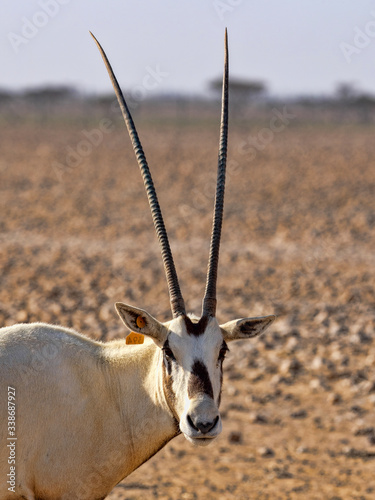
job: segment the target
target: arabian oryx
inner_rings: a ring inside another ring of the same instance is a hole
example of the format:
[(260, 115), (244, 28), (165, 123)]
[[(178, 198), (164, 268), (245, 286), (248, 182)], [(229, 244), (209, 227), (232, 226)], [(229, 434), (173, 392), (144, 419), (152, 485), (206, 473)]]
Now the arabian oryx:
[[(275, 316), (238, 319), (219, 325), (216, 316), (216, 289), (219, 249), (222, 223), (227, 147), (228, 117), (228, 58), (227, 37), (225, 33), (225, 57), (217, 185), (207, 279), (201, 318), (187, 315), (154, 185), (134, 123), (110, 64), (101, 46), (94, 37), (113, 84), (142, 174), (162, 255), (168, 285), (173, 319), (163, 324), (143, 309), (118, 302), (115, 307), (121, 319), (132, 334), (145, 339), (143, 345), (127, 345), (125, 341), (98, 342), (67, 328), (40, 323), (16, 325), (0, 329), (0, 499), (95, 500), (104, 499), (114, 486), (151, 457), (180, 432), (194, 445), (208, 445), (221, 433), (222, 425), (219, 410), (222, 382), (222, 366), (229, 341), (256, 337), (274, 321)], [(44, 362), (35, 363), (37, 356)]]

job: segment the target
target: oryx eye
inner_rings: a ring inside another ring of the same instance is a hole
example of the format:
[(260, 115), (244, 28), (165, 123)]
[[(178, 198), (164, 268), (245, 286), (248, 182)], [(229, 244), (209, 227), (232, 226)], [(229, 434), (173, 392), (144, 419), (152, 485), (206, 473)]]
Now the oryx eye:
[(221, 362), (225, 359), (226, 354), (229, 350), (229, 349), (226, 343), (224, 342), (221, 347), (219, 354), (218, 361)]
[(176, 359), (172, 351), (169, 347), (163, 347), (163, 351), (165, 356), (167, 359), (175, 361)]

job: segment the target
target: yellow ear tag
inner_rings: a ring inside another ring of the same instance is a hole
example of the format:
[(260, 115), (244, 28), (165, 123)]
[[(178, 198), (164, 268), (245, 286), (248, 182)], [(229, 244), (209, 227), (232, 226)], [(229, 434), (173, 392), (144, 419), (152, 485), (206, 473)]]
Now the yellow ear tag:
[[(143, 344), (144, 342), (144, 335), (143, 335), (139, 333), (131, 332), (126, 338), (126, 344)], [(136, 326), (140, 329), (144, 328), (146, 324), (145, 319), (141, 316), (137, 316), (136, 321)]]
[(138, 316), (136, 319), (136, 324), (138, 328), (142, 329), (145, 325), (146, 323), (143, 317), (142, 316)]
[(126, 337), (126, 344), (128, 345), (143, 344), (144, 342), (144, 335), (137, 333), (133, 332), (129, 332), (131, 333)]

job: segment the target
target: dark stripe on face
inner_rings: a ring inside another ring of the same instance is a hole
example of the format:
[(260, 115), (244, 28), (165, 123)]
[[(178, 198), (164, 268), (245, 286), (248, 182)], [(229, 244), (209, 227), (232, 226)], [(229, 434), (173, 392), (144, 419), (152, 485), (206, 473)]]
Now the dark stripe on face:
[(197, 323), (194, 322), (187, 316), (184, 317), (187, 332), (189, 335), (198, 336), (202, 335), (204, 333), (208, 323), (209, 318), (207, 316), (203, 316)]
[(178, 427), (179, 418), (175, 410), (175, 405), (176, 399), (175, 394), (172, 387), (173, 379), (171, 371), (171, 367), (170, 362), (163, 360), (162, 368), (163, 370), (163, 381), (164, 395), (168, 406), (175, 420), (176, 426), (176, 432), (179, 433), (179, 425)]
[(218, 398), (218, 402), (217, 403), (218, 407), (220, 407), (221, 401), (222, 392), (223, 376), (223, 365), (221, 361), (220, 366), (220, 390)]
[(206, 394), (212, 398), (213, 398), (213, 390), (210, 378), (206, 367), (202, 361), (195, 360), (192, 367), (192, 371), (189, 379), (188, 386), (188, 395), (190, 399), (191, 399), (198, 394)]
[(163, 362), (169, 376), (171, 376), (172, 370), (172, 363), (175, 358), (169, 346), (169, 340), (167, 339), (163, 346), (162, 350), (163, 352)]

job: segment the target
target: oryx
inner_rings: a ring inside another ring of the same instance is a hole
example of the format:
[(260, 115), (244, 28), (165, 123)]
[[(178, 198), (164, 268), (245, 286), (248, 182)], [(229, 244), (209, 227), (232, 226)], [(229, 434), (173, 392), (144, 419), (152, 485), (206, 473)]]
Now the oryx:
[(224, 68), (218, 173), (213, 225), (206, 286), (201, 317), (187, 315), (155, 189), (142, 147), (128, 107), (103, 49), (95, 38), (114, 87), (142, 174), (163, 259), (169, 290), (172, 320), (162, 323), (140, 308), (118, 302), (115, 307), (121, 319), (132, 332), (146, 336), (144, 344), (131, 346), (120, 340), (105, 343), (95, 341), (70, 329), (41, 323), (23, 324), (2, 328), (0, 334), (0, 499), (54, 500), (61, 499), (71, 500), (78, 499), (97, 500), (105, 498), (114, 486), (152, 456), (180, 432), (195, 445), (207, 445), (221, 432), (222, 426), (219, 410), (222, 382), (222, 366), (229, 341), (255, 337), (274, 321), (275, 316), (239, 319), (220, 325), (216, 318), (216, 288), (221, 230), (222, 225), (228, 125), (228, 47), (225, 33), (225, 64)]

